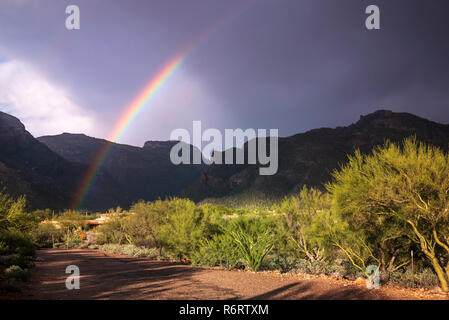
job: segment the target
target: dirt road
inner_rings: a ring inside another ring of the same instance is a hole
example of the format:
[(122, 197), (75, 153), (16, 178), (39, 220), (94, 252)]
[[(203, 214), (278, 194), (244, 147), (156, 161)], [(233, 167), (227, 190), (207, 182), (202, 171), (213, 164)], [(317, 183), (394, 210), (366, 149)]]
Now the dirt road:
[[(410, 291), (385, 288), (377, 290), (369, 290), (360, 285), (352, 284), (345, 280), (313, 279), (300, 279), (297, 275), (285, 276), (268, 273), (255, 273), (243, 271), (231, 271), (191, 267), (186, 265), (113, 255), (97, 250), (73, 250), (47, 249), (38, 251), (38, 260), (32, 272), (32, 279), (22, 293), (20, 298), (33, 299), (418, 299), (427, 298), (442, 299), (437, 295), (431, 296)], [(79, 290), (68, 290), (65, 286), (66, 277), (65, 270), (68, 265), (78, 265), (81, 274)]]

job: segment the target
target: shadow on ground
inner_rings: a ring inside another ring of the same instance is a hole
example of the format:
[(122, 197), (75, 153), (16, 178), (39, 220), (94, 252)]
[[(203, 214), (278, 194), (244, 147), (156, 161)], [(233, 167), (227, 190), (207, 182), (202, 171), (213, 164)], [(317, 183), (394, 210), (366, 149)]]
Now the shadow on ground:
[[(183, 264), (128, 257), (119, 257), (96, 250), (81, 249), (77, 250), (46, 249), (38, 251), (39, 260), (32, 272), (32, 280), (19, 298), (24, 299), (125, 299), (161, 299), (165, 300), (176, 299), (190, 300), (199, 299), (256, 299), (260, 300), (275, 299), (318, 299), (322, 300), (339, 299), (385, 299), (389, 298), (380, 293), (356, 286), (343, 287), (336, 284), (331, 284), (324, 281), (289, 279), (282, 279), (257, 273), (205, 269), (188, 266)], [(70, 274), (64, 273), (68, 265), (77, 265), (80, 270), (80, 290), (68, 290), (65, 285), (66, 279)]]

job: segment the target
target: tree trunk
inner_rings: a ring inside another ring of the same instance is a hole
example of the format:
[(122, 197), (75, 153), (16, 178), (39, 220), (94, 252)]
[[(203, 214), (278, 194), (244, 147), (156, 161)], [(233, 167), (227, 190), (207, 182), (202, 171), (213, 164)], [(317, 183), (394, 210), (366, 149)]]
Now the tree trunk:
[(449, 289), (447, 281), (445, 275), (445, 273), (439, 263), (438, 260), (435, 255), (434, 255), (432, 259), (431, 260), (432, 265), (434, 268), (435, 272), (436, 272), (442, 288), (443, 292), (449, 292)]
[[(448, 255), (449, 253), (449, 248), (448, 244), (445, 243), (440, 240), (437, 233), (436, 229), (434, 229), (433, 232), (434, 238), (437, 244), (441, 246), (447, 253)], [(445, 267), (445, 272), (448, 280), (449, 278), (449, 262), (448, 262)]]
[(399, 252), (397, 250), (393, 255), (389, 263), (388, 269), (389, 271), (393, 271), (394, 267), (394, 263)]
[(386, 273), (386, 269), (385, 256), (384, 250), (381, 248), (379, 248), (379, 249), (381, 256), (381, 273), (384, 274)]
[(448, 280), (449, 278), (449, 261), (446, 265), (445, 270), (447, 278)]
[[(414, 232), (417, 236), (419, 238), (420, 242), (421, 249), (426, 256), (431, 262), (440, 282), (443, 292), (449, 292), (448, 283), (446, 279), (446, 275), (441, 266), (435, 253), (435, 242), (433, 245), (428, 243), (427, 239), (419, 232), (417, 228), (413, 222), (409, 220), (408, 222), (411, 226)], [(438, 239), (436, 235), (434, 231), (434, 237), (437, 243)]]

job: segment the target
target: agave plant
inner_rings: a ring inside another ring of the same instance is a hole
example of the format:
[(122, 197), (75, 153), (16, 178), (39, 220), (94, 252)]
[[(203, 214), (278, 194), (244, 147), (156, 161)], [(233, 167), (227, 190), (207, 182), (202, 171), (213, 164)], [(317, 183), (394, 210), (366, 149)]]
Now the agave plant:
[(248, 266), (251, 270), (256, 271), (261, 267), (261, 265), (265, 258), (273, 248), (274, 242), (273, 236), (269, 230), (261, 234), (253, 235), (243, 229), (241, 225), (235, 224), (236, 227), (235, 230), (227, 229), (222, 229), (231, 236), (239, 251), (242, 256), (246, 261)]

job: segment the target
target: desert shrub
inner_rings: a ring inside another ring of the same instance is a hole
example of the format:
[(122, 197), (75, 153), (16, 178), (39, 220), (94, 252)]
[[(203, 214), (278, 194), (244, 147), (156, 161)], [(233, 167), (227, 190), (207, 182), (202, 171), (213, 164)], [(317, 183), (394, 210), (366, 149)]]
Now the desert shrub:
[(125, 243), (139, 245), (149, 247), (161, 247), (164, 245), (163, 236), (163, 227), (169, 213), (168, 205), (168, 201), (156, 200), (158, 201), (150, 202), (141, 201), (133, 205), (130, 210), (131, 214), (121, 219), (121, 224), (123, 239)]
[(180, 258), (191, 257), (194, 251), (199, 247), (200, 241), (214, 233), (214, 223), (212, 223), (213, 217), (217, 213), (210, 207), (200, 208), (192, 201), (185, 199), (174, 198), (166, 200), (159, 200), (152, 202), (140, 201), (132, 206), (129, 213), (114, 218), (97, 230), (102, 234), (96, 239), (98, 244), (112, 243), (125, 244), (132, 244), (140, 247), (157, 248), (161, 254), (163, 248), (169, 251), (170, 255)]
[(30, 237), (24, 233), (14, 229), (0, 229), (0, 240), (3, 244), (3, 250), (5, 254), (20, 253), (28, 256), (32, 256), (35, 254), (36, 246), (32, 241)]
[(117, 254), (121, 253), (122, 247), (122, 245), (116, 244), (106, 244), (102, 245), (98, 245), (96, 249), (101, 250), (115, 254)]
[(25, 197), (20, 197), (16, 200), (15, 200), (4, 194), (0, 194), (0, 241), (2, 254), (12, 254), (17, 253), (30, 256), (33, 256), (36, 248), (29, 236), (28, 233), (37, 225), (35, 217), (26, 213), (26, 201)]
[(32, 261), (32, 257), (28, 256), (20, 255), (22, 254), (14, 253), (16, 254), (12, 254), (0, 256), (0, 264), (5, 266), (8, 267), (15, 265), (17, 265), (23, 268), (31, 267), (33, 265)]
[(246, 266), (252, 270), (257, 271), (261, 266), (266, 257), (273, 248), (277, 240), (277, 235), (272, 228), (275, 221), (269, 218), (242, 216), (228, 223), (226, 226), (222, 227), (223, 232), (232, 238), (239, 254), (240, 258), (245, 261)]
[(245, 191), (223, 197), (215, 198), (207, 198), (202, 200), (200, 204), (208, 204), (222, 206), (227, 208), (240, 209), (258, 209), (266, 210), (270, 209), (273, 205), (278, 204), (282, 199), (277, 195), (267, 193), (258, 191), (249, 190), (245, 190)]
[(86, 220), (90, 218), (91, 217), (86, 216), (75, 210), (66, 210), (61, 214), (56, 217), (55, 220), (58, 221), (62, 229), (71, 231), (77, 229), (84, 229), (87, 227)]
[(89, 246), (89, 248), (93, 248), (101, 250), (115, 254), (119, 254), (131, 256), (136, 257), (141, 257), (154, 258), (158, 256), (158, 250), (155, 248), (150, 248), (152, 249), (130, 245), (108, 244), (103, 244), (105, 245), (101, 245), (93, 247)]
[(345, 275), (347, 271), (345, 267), (341, 265), (321, 262), (322, 261), (312, 261), (305, 259), (299, 259), (293, 269), (294, 272), (300, 273), (315, 274), (315, 275), (322, 274), (329, 275), (337, 272), (343, 275)]
[(264, 268), (271, 270), (278, 270), (282, 272), (302, 273), (309, 274), (319, 275), (320, 274), (330, 275), (338, 272), (342, 276), (355, 273), (347, 267), (350, 265), (338, 260), (333, 262), (322, 261), (299, 258), (295, 256), (284, 257), (280, 256), (274, 256), (264, 264)]
[[(415, 275), (415, 282), (417, 286), (422, 287), (434, 287), (439, 285), (439, 281), (437, 276), (434, 271), (430, 268), (425, 268), (424, 270), (416, 274)], [(407, 271), (411, 273), (410, 269), (408, 267)]]
[(264, 268), (270, 270), (278, 270), (282, 272), (289, 272), (295, 269), (296, 263), (297, 265), (298, 257), (296, 256), (290, 256), (274, 255), (274, 256), (267, 260), (263, 265)]
[(125, 245), (123, 248), (123, 254), (132, 256), (137, 257), (143, 257), (154, 258), (158, 256), (158, 250), (155, 248), (150, 248), (140, 247), (132, 245)]
[(66, 230), (62, 237), (62, 240), (64, 244), (65, 248), (79, 248), (82, 242), (81, 235), (82, 231), (80, 230)]
[(123, 217), (114, 216), (105, 224), (101, 225), (96, 229), (99, 233), (95, 240), (95, 244), (104, 244), (111, 243), (122, 244), (125, 239), (125, 231), (123, 225)]
[[(423, 270), (415, 272), (414, 279), (414, 285), (418, 287), (430, 288), (433, 287), (438, 286), (439, 282), (438, 278), (434, 271), (430, 268), (424, 268)], [(390, 273), (388, 278), (388, 282), (397, 285), (404, 287), (412, 287), (413, 285), (411, 269), (407, 267), (405, 271), (399, 270), (395, 272)]]
[(54, 243), (62, 242), (64, 234), (64, 230), (58, 228), (51, 224), (44, 224), (40, 223), (31, 233), (31, 237), (36, 245), (42, 248), (48, 248), (53, 247)]
[(29, 279), (30, 275), (29, 271), (26, 269), (22, 269), (20, 266), (14, 265), (5, 270), (4, 275), (5, 273), (5, 278), (9, 280), (9, 279), (13, 279), (22, 281), (26, 281)]
[(39, 209), (29, 213), (32, 215), (40, 222), (46, 220), (52, 220), (54, 217), (54, 213), (52, 210), (48, 209)]
[(292, 252), (298, 252), (300, 256), (305, 257), (311, 261), (320, 261), (324, 259), (325, 255), (324, 249), (322, 243), (311, 229), (314, 222), (318, 215), (324, 211), (329, 211), (331, 206), (331, 199), (329, 195), (316, 189), (308, 189), (305, 185), (298, 194), (284, 198), (280, 205), (275, 206), (275, 210), (282, 215), (282, 224), (288, 240), (289, 248)]
[(13, 229), (25, 233), (31, 230), (36, 226), (38, 221), (36, 216), (31, 214), (27, 212), (27, 204), (26, 199), (23, 195), (16, 200), (12, 200), (9, 204), (8, 210), (3, 213), (4, 220), (3, 221), (7, 229)]
[(209, 238), (218, 231), (218, 227), (211, 221), (210, 211), (203, 210), (202, 208), (197, 206), (191, 200), (175, 198), (168, 201), (168, 212), (165, 223), (162, 228), (162, 244), (170, 251), (172, 255), (181, 258), (191, 258), (201, 245), (201, 241)]
[(193, 254), (192, 259), (192, 264), (196, 265), (207, 266), (225, 266), (229, 268), (237, 265), (242, 262), (237, 248), (233, 239), (230, 235), (226, 234), (216, 234), (210, 239), (205, 239), (201, 242), (198, 250)]

